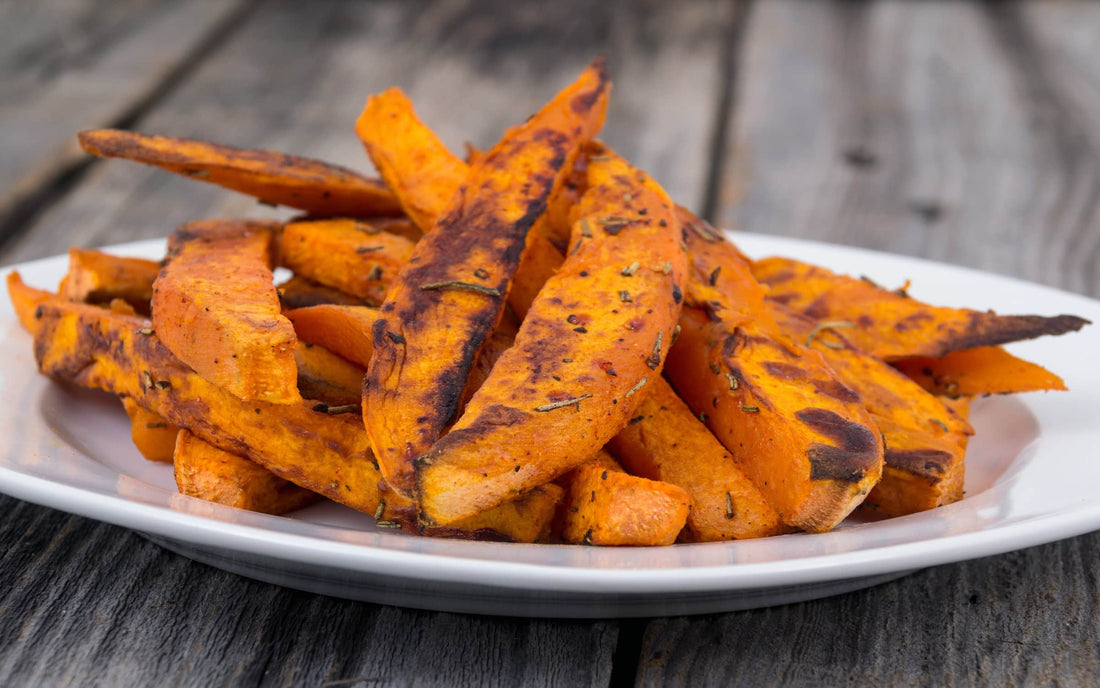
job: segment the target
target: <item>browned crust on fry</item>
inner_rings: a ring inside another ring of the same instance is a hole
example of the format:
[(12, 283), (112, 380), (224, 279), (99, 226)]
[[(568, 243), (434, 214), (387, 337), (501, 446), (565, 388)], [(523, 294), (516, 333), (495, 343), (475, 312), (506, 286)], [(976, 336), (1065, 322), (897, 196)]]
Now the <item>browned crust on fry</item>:
[[(456, 413), (476, 355), (498, 321), (530, 227), (541, 216), (563, 169), (601, 125), (608, 86), (602, 62), (594, 65), (525, 124), (513, 129), (470, 170), (466, 183), (429, 234), (421, 241), (390, 291), (374, 329), (374, 355), (364, 383), (364, 417), (373, 448), (387, 482), (399, 492), (410, 497), (413, 486), (413, 458), (430, 447)], [(569, 104), (582, 97), (593, 102), (579, 112)], [(474, 285), (479, 291), (439, 287), (456, 283)]]
[(292, 325), (281, 313), (281, 307), (271, 279), (275, 237), (272, 223), (218, 220), (187, 223), (169, 237), (169, 259), (153, 286), (153, 325), (165, 345), (199, 374), (243, 399), (256, 399), (291, 404), (301, 398), (297, 391), (293, 352), (297, 342)]
[(359, 217), (400, 215), (401, 209), (399, 203), (379, 180), (367, 178), (345, 168), (304, 157), (269, 151), (244, 149), (203, 141), (147, 135), (119, 130), (104, 129), (80, 132), (77, 137), (85, 152), (102, 157), (127, 159), (159, 167), (168, 171), (254, 196), (264, 202), (301, 209), (316, 215)]

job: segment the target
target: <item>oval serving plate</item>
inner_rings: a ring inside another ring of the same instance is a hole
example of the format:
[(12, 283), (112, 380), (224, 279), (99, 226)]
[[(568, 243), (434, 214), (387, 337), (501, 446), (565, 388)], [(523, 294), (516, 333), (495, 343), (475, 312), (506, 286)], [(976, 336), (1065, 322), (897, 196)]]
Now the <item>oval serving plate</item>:
[[(331, 503), (312, 506), (285, 518), (251, 513), (178, 495), (169, 466), (146, 462), (129, 443), (129, 423), (115, 398), (52, 382), (36, 373), (29, 335), (21, 330), (6, 299), (0, 305), (0, 391), (6, 403), (0, 411), (0, 491), (22, 499), (137, 530), (158, 544), (191, 558), (255, 579), (328, 595), (428, 609), (487, 614), (587, 618), (710, 613), (808, 600), (877, 584), (919, 568), (996, 554), (1100, 529), (1100, 498), (1093, 486), (1100, 483), (1100, 367), (1094, 362), (1098, 336), (1092, 331), (1012, 345), (1013, 352), (1047, 366), (1064, 377), (1071, 392), (988, 398), (975, 403), (971, 420), (977, 431), (967, 454), (966, 499), (930, 512), (886, 520), (849, 519), (831, 533), (789, 535), (750, 541), (628, 549), (449, 541), (414, 537), (374, 527), (371, 517)], [(749, 234), (730, 235), (750, 255), (784, 254), (891, 285), (911, 278), (913, 296), (938, 304), (994, 309), (1008, 313), (1074, 314), (1100, 322), (1100, 302), (1041, 286), (961, 268), (863, 250)], [(64, 273), (68, 260), (61, 256), (15, 266), (30, 285), (52, 288)], [(107, 248), (114, 253), (159, 258), (164, 241), (147, 241)]]

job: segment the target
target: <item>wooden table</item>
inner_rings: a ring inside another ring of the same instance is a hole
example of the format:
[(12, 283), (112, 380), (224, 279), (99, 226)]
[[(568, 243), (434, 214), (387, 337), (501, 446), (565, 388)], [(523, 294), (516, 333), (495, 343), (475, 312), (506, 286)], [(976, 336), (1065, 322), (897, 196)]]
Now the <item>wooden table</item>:
[[(73, 147), (75, 130), (113, 125), (307, 154), (360, 168), (368, 166), (351, 126), (367, 93), (399, 84), (449, 145), (489, 145), (508, 124), (520, 121), (599, 52), (607, 53), (615, 83), (605, 139), (663, 183), (674, 196), (724, 226), (857, 245), (968, 265), (1100, 297), (1100, 5), (1068, 2), (984, 6), (967, 3), (638, 2), (513, 4), (508, 2), (348, 3), (53, 0), (0, 5), (0, 264), (60, 253), (73, 243), (90, 246), (164, 235), (180, 222), (201, 216), (270, 214), (248, 199), (134, 165), (87, 160)], [(0, 496), (0, 685), (626, 685), (1095, 685), (1100, 673), (1100, 533), (1022, 551), (928, 570), (872, 589), (806, 604), (703, 617), (592, 622), (504, 619), (415, 611), (315, 596), (243, 579), (168, 553), (128, 531)]]

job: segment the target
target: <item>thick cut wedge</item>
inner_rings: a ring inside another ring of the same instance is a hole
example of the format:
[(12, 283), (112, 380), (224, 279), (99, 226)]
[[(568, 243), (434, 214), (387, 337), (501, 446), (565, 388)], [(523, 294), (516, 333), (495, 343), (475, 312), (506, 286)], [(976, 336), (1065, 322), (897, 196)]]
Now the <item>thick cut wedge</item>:
[(276, 476), (268, 470), (244, 457), (223, 450), (197, 437), (187, 430), (180, 430), (176, 438), (172, 458), (176, 483), (181, 494), (245, 510), (271, 514), (285, 514), (321, 500), (319, 495)]
[(688, 302), (695, 307), (684, 309), (681, 337), (669, 356), (668, 375), (678, 393), (706, 423), (786, 524), (810, 531), (825, 531), (835, 526), (860, 503), (882, 475), (883, 447), (880, 433), (857, 395), (840, 381), (818, 352), (810, 350), (784, 333), (764, 305), (764, 289), (755, 281), (742, 254), (715, 229), (681, 211), (683, 235), (691, 260), (687, 289)]
[(412, 253), (415, 242), (405, 237), (379, 229), (374, 223), (343, 219), (288, 223), (283, 230), (280, 247), (280, 263), (298, 275), (374, 304), (381, 303), (399, 271), (404, 268)]
[(245, 221), (204, 221), (185, 224), (170, 236), (168, 261), (154, 284), (153, 325), (164, 345), (201, 376), (245, 400), (255, 399), (277, 403), (294, 403), (300, 400), (294, 357), (296, 338), (291, 322), (281, 315), (281, 307), (272, 280), (276, 225)]
[(69, 268), (59, 287), (59, 294), (69, 300), (107, 305), (112, 299), (122, 299), (134, 307), (137, 312), (143, 315), (149, 315), (153, 284), (160, 269), (159, 262), (138, 258), (117, 256), (99, 251), (72, 247), (69, 251)]
[(509, 131), (470, 171), (460, 193), (456, 194), (431, 231), (418, 243), (411, 258), (394, 283), (374, 327), (374, 354), (364, 386), (363, 413), (371, 443), (388, 484), (402, 494), (412, 495), (414, 458), (429, 448), (457, 412), (470, 369), (482, 345), (500, 319), (509, 287), (532, 224), (541, 216), (562, 172), (602, 124), (608, 88), (602, 62), (593, 65), (526, 123)]
[(785, 258), (772, 257), (752, 263), (753, 274), (771, 289), (770, 294), (773, 299), (823, 324), (843, 324), (845, 337), (861, 350), (888, 361), (917, 356), (938, 357), (957, 350), (996, 345), (1046, 335), (1057, 335), (1078, 330), (1089, 322), (1076, 316), (1000, 315), (992, 312), (931, 306), (911, 298), (903, 290), (889, 291), (868, 280), (839, 275), (824, 268)]
[(1018, 358), (1000, 347), (977, 347), (953, 352), (938, 358), (920, 357), (897, 360), (892, 364), (899, 370), (914, 380), (925, 389), (933, 393), (950, 397), (1014, 393), (1036, 391), (1067, 390), (1061, 378), (1037, 364)]
[(492, 507), (570, 470), (598, 451), (630, 418), (648, 381), (658, 379), (672, 338), (682, 299), (681, 281), (686, 261), (669, 199), (649, 178), (607, 150), (589, 166), (589, 191), (578, 205), (571, 250), (560, 270), (545, 284), (520, 327), (514, 346), (504, 352), (451, 431), (417, 460), (417, 494), (423, 522), (446, 523)]
[(780, 520), (759, 491), (736, 464), (732, 456), (662, 378), (653, 381), (629, 423), (608, 443), (608, 447), (631, 474), (675, 485), (685, 490), (691, 499), (692, 506), (681, 540), (699, 542), (763, 537), (790, 531)]
[(309, 158), (268, 151), (243, 149), (202, 141), (140, 134), (135, 132), (105, 129), (81, 132), (78, 138), (84, 150), (99, 157), (128, 159), (253, 196), (266, 203), (297, 208), (318, 216), (370, 217), (399, 215), (402, 210), (393, 195), (379, 180), (364, 177), (348, 169)]
[(369, 365), (373, 349), (371, 328), (378, 315), (378, 309), (361, 306), (345, 306), (328, 304), (285, 311), (284, 314), (292, 323), (300, 340), (322, 345), (336, 354), (365, 368)]

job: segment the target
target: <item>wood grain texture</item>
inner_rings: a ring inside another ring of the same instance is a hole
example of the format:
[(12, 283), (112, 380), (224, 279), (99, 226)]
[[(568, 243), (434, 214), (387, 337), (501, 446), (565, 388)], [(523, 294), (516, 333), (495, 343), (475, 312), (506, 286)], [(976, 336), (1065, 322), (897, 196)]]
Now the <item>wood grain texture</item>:
[(73, 0), (66, 2), (7, 4), (0, 24), (4, 46), (0, 51), (0, 66), (5, 76), (0, 91), (0, 149), (4, 152), (0, 170), (0, 234), (7, 235), (20, 228), (20, 222), (35, 211), (31, 206), (64, 175), (74, 170), (85, 158), (73, 135), (80, 129), (121, 125), (153, 101), (166, 85), (186, 71), (191, 61), (201, 59), (197, 53), (231, 27), (247, 5), (244, 0), (225, 2), (188, 1), (175, 3), (129, 1), (110, 5)]
[(7, 583), (0, 590), (0, 684), (66, 686), (215, 685), (400, 686), (600, 686), (608, 684), (616, 635), (615, 624), (500, 619), (399, 609), (307, 594), (242, 578), (178, 557), (126, 530), (0, 496), (0, 541), (8, 543), (0, 554), (0, 567)]
[[(732, 18), (731, 3), (719, 0), (685, 3), (676, 8), (654, 1), (592, 5), (575, 0), (538, 7), (499, 0), (471, 5), (453, 0), (425, 4), (316, 2), (305, 12), (299, 2), (266, 2), (228, 44), (210, 53), (191, 78), (133, 126), (141, 131), (281, 150), (321, 158), (356, 169), (369, 170), (369, 163), (354, 133), (353, 124), (368, 94), (396, 84), (407, 91), (422, 118), (457, 152), (467, 140), (482, 148), (495, 142), (506, 127), (523, 120), (600, 53), (606, 53), (615, 84), (604, 137), (689, 204), (703, 198), (705, 163), (721, 79), (720, 52)], [(19, 237), (0, 250), (0, 262), (7, 263), (61, 252), (71, 244), (95, 246), (131, 239), (163, 236), (185, 220), (214, 215), (272, 215), (250, 199), (120, 161), (96, 163), (80, 187), (53, 205)]]
[[(1096, 54), (1094, 9), (1067, 3), (1071, 7), (996, 5), (986, 8), (970, 3), (944, 3), (807, 4), (781, 1), (755, 5), (738, 66), (741, 74), (729, 146), (723, 158), (717, 221), (740, 229), (846, 243), (963, 264), (1096, 295), (1100, 292), (1098, 215), (1100, 168)], [(1074, 18), (1081, 24), (1074, 43), (1062, 40)]]

